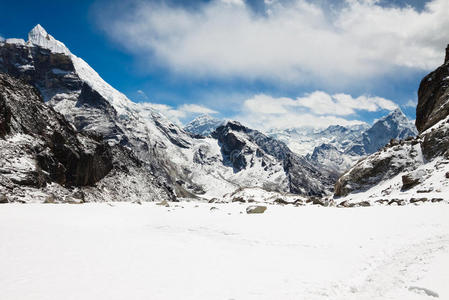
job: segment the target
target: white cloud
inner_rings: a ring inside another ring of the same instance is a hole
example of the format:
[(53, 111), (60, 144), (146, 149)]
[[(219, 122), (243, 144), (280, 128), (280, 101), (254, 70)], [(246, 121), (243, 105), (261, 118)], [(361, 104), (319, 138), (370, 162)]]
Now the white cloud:
[(301, 97), (294, 99), (284, 97), (282, 98), (274, 98), (268, 95), (260, 94), (244, 101), (240, 112), (234, 117), (237, 119), (250, 126), (264, 131), (273, 128), (290, 128), (306, 126), (320, 128), (338, 124), (341, 125), (351, 125), (364, 123), (363, 121), (350, 119), (350, 117), (356, 117), (357, 111), (362, 111), (373, 112), (383, 110), (393, 110), (398, 107), (393, 101), (379, 97), (372, 97), (363, 95), (355, 98), (350, 95), (341, 93), (333, 95), (328, 94), (322, 91), (316, 91)]
[(229, 5), (233, 5), (244, 6), (245, 4), (246, 3), (242, 0), (221, 0), (221, 2), (222, 2)]
[(144, 100), (149, 100), (149, 98), (144, 91), (140, 90), (137, 90), (137, 94), (140, 95), (138, 96)]
[(147, 102), (142, 103), (138, 103), (143, 109), (150, 108), (159, 112), (176, 124), (182, 126), (182, 124), (196, 116), (200, 114), (217, 114), (218, 112), (201, 105), (195, 104), (184, 104), (179, 106), (175, 108), (171, 106), (164, 104), (153, 103)]
[(416, 107), (417, 105), (417, 100), (411, 100), (411, 99), (402, 106), (407, 107)]
[(179, 107), (178, 106), (178, 110), (188, 113), (199, 114), (217, 114), (218, 112), (216, 111), (201, 105), (193, 104), (184, 104)]
[(434, 0), (426, 4), (425, 9), (419, 12), (410, 6), (400, 8), (392, 6), (384, 7), (379, 5), (379, 1), (347, 0), (344, 5), (329, 12), (321, 6), (304, 0), (281, 1), (266, 1), (266, 15), (255, 14), (243, 0), (218, 0), (202, 4), (195, 10), (185, 8), (139, 1), (120, 11), (102, 10), (101, 24), (110, 37), (151, 64), (157, 62), (175, 72), (193, 77), (220, 78), (232, 77), (296, 83), (300, 81), (317, 81), (321, 84), (346, 84), (389, 74), (400, 69), (411, 68), (421, 70), (429, 70), (442, 63), (444, 51), (449, 35), (449, 0)]

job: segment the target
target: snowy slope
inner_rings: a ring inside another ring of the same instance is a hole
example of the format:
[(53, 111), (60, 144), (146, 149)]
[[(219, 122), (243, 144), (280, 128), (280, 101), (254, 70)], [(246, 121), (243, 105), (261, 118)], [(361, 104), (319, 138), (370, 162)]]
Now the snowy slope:
[(3, 299), (37, 300), (60, 299), (118, 299), (238, 299), (385, 300), (424, 300), (449, 298), (449, 218), (449, 205), (440, 204), (400, 207), (378, 207), (344, 209), (315, 207), (270, 206), (263, 215), (246, 215), (247, 204), (206, 204), (195, 202), (182, 202), (168, 207), (147, 203), (140, 205), (124, 203), (69, 205), (34, 204), (26, 205), (12, 204), (0, 205), (0, 286)]

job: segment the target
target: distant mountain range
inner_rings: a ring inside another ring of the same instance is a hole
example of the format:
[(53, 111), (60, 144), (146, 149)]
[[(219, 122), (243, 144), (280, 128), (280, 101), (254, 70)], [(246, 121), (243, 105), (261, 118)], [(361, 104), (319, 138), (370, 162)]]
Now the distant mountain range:
[[(402, 139), (415, 136), (417, 133), (415, 126), (403, 113), (399, 108), (398, 108), (382, 118), (378, 120), (371, 126), (367, 124), (348, 126), (333, 125), (325, 129), (301, 128), (295, 128), (278, 130), (274, 129), (270, 130), (267, 135), (285, 143), (294, 153), (306, 157), (310, 160), (322, 166), (322, 168), (335, 173), (342, 173), (355, 164), (357, 160), (380, 149), (392, 139)], [(208, 135), (225, 121), (204, 115), (195, 119), (184, 127), (185, 130), (194, 134), (199, 134)]]

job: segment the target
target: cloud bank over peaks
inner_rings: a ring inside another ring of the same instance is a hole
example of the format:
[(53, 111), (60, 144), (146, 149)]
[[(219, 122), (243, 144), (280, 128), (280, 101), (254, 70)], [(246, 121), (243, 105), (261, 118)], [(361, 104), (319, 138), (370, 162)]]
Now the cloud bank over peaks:
[(217, 114), (218, 112), (214, 110), (198, 104), (183, 104), (176, 107), (164, 104), (152, 103), (149, 102), (139, 103), (139, 105), (144, 109), (148, 108), (153, 109), (161, 113), (166, 117), (176, 124), (181, 126), (195, 117), (199, 115), (206, 114), (210, 115), (213, 114)]
[(350, 95), (341, 93), (332, 95), (322, 91), (316, 91), (294, 99), (285, 97), (277, 98), (264, 94), (258, 94), (249, 99), (245, 100), (242, 105), (241, 110), (234, 118), (252, 127), (263, 131), (267, 131), (273, 128), (282, 129), (304, 127), (324, 128), (333, 125), (341, 125), (345, 126), (350, 125), (364, 124), (365, 122), (357, 119), (359, 112), (377, 112), (385, 110), (390, 111), (399, 107), (393, 101), (379, 97), (374, 97), (363, 95), (355, 98)]
[(185, 124), (199, 115), (206, 114), (237, 121), (250, 127), (266, 132), (272, 129), (281, 129), (305, 127), (324, 128), (333, 125), (341, 125), (346, 126), (350, 125), (367, 124), (360, 117), (360, 113), (378, 115), (397, 109), (398, 105), (391, 100), (380, 97), (363, 95), (356, 97), (344, 93), (330, 94), (323, 91), (315, 91), (296, 98), (281, 97), (277, 98), (266, 94), (257, 94), (232, 104), (232, 112), (220, 112), (203, 104), (182, 104), (175, 108), (166, 104), (142, 103), (142, 107), (148, 107), (157, 110), (179, 125)]
[(380, 6), (380, 1), (348, 0), (332, 10), (325, 6), (326, 1), (315, 2), (303, 0), (279, 1), (265, 1), (264, 13), (257, 13), (243, 0), (216, 0), (201, 4), (194, 9), (158, 2), (135, 1), (119, 5), (115, 1), (98, 10), (98, 23), (111, 39), (149, 65), (157, 64), (175, 74), (192, 78), (222, 79), (235, 78), (287, 83), (314, 82), (321, 85), (351, 85), (358, 81), (367, 80), (406, 70), (429, 70), (439, 65), (443, 59), (441, 50), (446, 46), (449, 34), (449, 0), (435, 0), (428, 2), (420, 12), (411, 6)]

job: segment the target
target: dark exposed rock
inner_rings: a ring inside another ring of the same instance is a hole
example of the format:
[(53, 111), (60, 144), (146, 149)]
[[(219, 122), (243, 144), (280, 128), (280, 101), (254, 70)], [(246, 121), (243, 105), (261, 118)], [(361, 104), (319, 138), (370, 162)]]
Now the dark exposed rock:
[(246, 203), (245, 199), (242, 197), (234, 197), (232, 200), (232, 202), (235, 202)]
[(427, 202), (428, 200), (428, 198), (411, 198), (410, 201), (410, 203), (414, 203)]
[(70, 124), (59, 114), (45, 104), (34, 88), (21, 81), (4, 74), (0, 74), (0, 105), (3, 109), (2, 124), (3, 132), (10, 134), (20, 133), (32, 136), (43, 141), (35, 148), (30, 150), (34, 155), (42, 171), (32, 171), (20, 179), (11, 179), (15, 183), (21, 185), (40, 187), (44, 186), (47, 181), (51, 181), (70, 186), (92, 185), (106, 175), (112, 168), (112, 161), (111, 150), (106, 144), (97, 142), (76, 132)]
[(408, 173), (408, 174), (402, 176), (402, 190), (404, 190), (404, 191), (412, 188), (420, 183), (424, 180), (424, 176), (426, 175), (425, 171), (421, 170), (420, 171)]
[(406, 200), (400, 199), (393, 199), (389, 201), (388, 204), (389, 205), (395, 205), (402, 206), (406, 204), (405, 201)]
[(304, 201), (301, 199), (297, 199), (292, 203), (296, 206), (302, 206), (304, 205)]
[(416, 126), (420, 133), (422, 132), (446, 117), (449, 113), (449, 62), (447, 59), (448, 54), (446, 49), (446, 56), (445, 63), (427, 76), (421, 81), (418, 92), (418, 104), (416, 112)]
[(340, 203), (336, 206), (342, 208), (348, 208), (353, 207), (356, 205), (353, 203), (348, 202), (350, 201), (344, 201)]
[(8, 198), (7, 199), (6, 195), (2, 194), (0, 194), (0, 204), (2, 204), (9, 203)]
[(342, 208), (360, 207), (367, 207), (371, 206), (370, 202), (368, 201), (355, 202), (343, 201), (336, 206)]
[(381, 200), (376, 200), (375, 203), (378, 203), (384, 205), (384, 204), (388, 204), (389, 200), (385, 199), (379, 199)]
[(441, 202), (445, 200), (442, 198), (432, 198), (431, 201), (433, 203), (437, 202)]
[(371, 206), (370, 202), (366, 201), (361, 201), (363, 202), (356, 203), (356, 206), (363, 207), (367, 207)]
[(286, 205), (291, 203), (289, 203), (289, 202), (281, 198), (278, 198), (274, 200), (273, 203), (278, 204)]
[(313, 197), (309, 200), (312, 200), (310, 201), (313, 205), (326, 206), (327, 206), (325, 201), (324, 200), (320, 198)]

